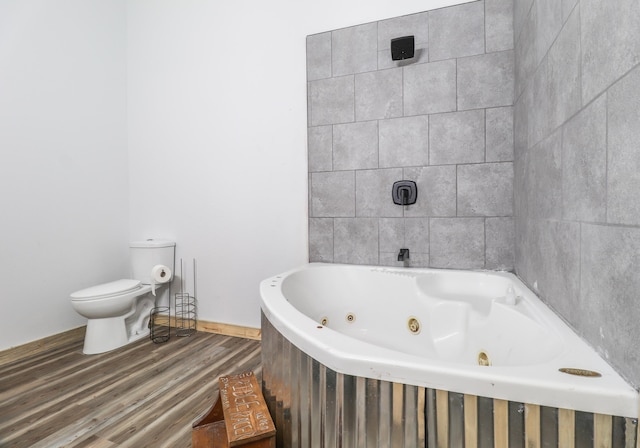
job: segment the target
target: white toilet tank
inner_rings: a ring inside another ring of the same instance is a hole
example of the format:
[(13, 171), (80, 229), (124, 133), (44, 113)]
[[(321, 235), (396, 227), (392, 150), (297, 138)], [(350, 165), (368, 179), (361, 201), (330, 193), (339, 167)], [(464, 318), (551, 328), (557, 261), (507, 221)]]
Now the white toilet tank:
[(131, 242), (130, 247), (131, 272), (132, 278), (140, 281), (144, 284), (151, 284), (151, 271), (154, 266), (159, 265), (164, 265), (169, 267), (175, 273), (174, 264), (175, 256), (175, 242), (166, 240), (156, 240), (150, 239), (150, 240)]

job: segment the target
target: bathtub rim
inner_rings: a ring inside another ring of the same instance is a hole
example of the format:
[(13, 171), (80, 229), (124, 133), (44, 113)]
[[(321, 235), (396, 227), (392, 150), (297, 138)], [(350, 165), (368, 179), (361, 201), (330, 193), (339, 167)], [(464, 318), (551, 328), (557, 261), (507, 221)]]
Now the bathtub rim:
[[(558, 315), (545, 304), (514, 274), (504, 272), (452, 270), (425, 268), (404, 268), (324, 263), (307, 263), (264, 280), (260, 285), (260, 303), (262, 312), (272, 325), (291, 343), (327, 367), (339, 373), (454, 392), (540, 405), (635, 418), (639, 415), (638, 392), (629, 384), (584, 341), (578, 337)], [(539, 366), (546, 368), (540, 376), (531, 378), (531, 366), (498, 366), (492, 367), (466, 366), (439, 360), (429, 360), (427, 364), (423, 358), (391, 350), (358, 340), (321, 325), (299, 311), (288, 302), (282, 292), (282, 283), (286, 277), (301, 270), (328, 268), (408, 272), (476, 272), (507, 277), (529, 292), (551, 315), (551, 319), (561, 326), (561, 337), (569, 343), (578, 344), (578, 350), (565, 350), (556, 358)], [(562, 374), (556, 370), (560, 367), (575, 367), (591, 369), (602, 373), (602, 378), (585, 378)], [(569, 356), (568, 362), (559, 362), (561, 356)], [(574, 363), (579, 365), (564, 365)]]

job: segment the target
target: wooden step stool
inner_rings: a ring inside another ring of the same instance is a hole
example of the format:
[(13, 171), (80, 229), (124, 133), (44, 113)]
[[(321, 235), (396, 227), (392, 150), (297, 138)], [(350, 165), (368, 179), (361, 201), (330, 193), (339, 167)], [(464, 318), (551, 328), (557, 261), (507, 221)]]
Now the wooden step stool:
[(242, 446), (248, 448), (275, 448), (275, 428), (256, 378), (253, 372), (249, 371), (235, 375), (223, 376), (219, 378), (219, 397), (211, 408), (200, 418), (192, 424), (192, 448), (225, 448)]

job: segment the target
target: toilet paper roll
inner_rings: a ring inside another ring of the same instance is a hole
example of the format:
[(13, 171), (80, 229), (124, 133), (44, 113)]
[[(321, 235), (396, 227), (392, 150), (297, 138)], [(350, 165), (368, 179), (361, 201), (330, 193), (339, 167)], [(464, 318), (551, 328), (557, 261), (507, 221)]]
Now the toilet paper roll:
[(155, 297), (155, 286), (159, 284), (163, 284), (171, 281), (172, 277), (172, 273), (170, 268), (164, 265), (155, 265), (151, 271), (151, 279), (152, 293)]

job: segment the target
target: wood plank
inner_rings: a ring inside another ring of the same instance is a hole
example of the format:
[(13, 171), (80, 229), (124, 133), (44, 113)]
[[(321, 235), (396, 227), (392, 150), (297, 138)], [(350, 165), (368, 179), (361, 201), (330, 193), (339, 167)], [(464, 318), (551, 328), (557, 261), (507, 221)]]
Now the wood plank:
[(254, 340), (261, 340), (261, 329), (257, 328), (247, 327), (229, 324), (215, 322), (203, 321), (199, 320), (197, 323), (197, 327), (198, 331), (218, 334)]
[(405, 416), (404, 407), (404, 402), (403, 385), (399, 383), (391, 383), (392, 396), (391, 405), (391, 439), (390, 448), (404, 448), (404, 420)]
[(612, 415), (594, 414), (594, 448), (612, 448)]
[(571, 448), (575, 447), (575, 410), (561, 409), (558, 410), (558, 446), (563, 447)]
[[(191, 424), (210, 404), (218, 392), (217, 377), (251, 369), (257, 376), (261, 376), (260, 343), (256, 341), (200, 332), (189, 337), (179, 338), (173, 336), (165, 344), (153, 344), (147, 338), (108, 353), (93, 355), (82, 355), (83, 335), (44, 351), (17, 357), (0, 367), (0, 446), (10, 448), (46, 448), (61, 446), (72, 448), (96, 447), (113, 448), (120, 447), (187, 448), (191, 446)], [(24, 367), (26, 375), (17, 374)]]
[(74, 448), (117, 448), (118, 445), (108, 440), (95, 436), (91, 436), (82, 442), (78, 444), (74, 445)]
[(83, 338), (87, 327), (83, 326), (54, 335), (21, 345), (0, 351), (0, 365), (2, 365), (36, 355), (50, 350), (54, 347), (64, 345), (70, 342), (76, 341)]
[(525, 428), (525, 446), (528, 448), (540, 448), (541, 446), (540, 414), (540, 405), (525, 404), (525, 416), (524, 420)]
[(465, 448), (477, 448), (478, 440), (478, 419), (477, 400), (477, 396), (464, 394), (464, 418)]
[[(11, 363), (22, 359), (31, 357), (43, 353), (49, 353), (57, 347), (62, 346), (67, 346), (67, 342), (74, 341), (83, 340), (86, 330), (86, 326), (81, 326), (70, 330), (11, 348), (0, 351), (0, 365)], [(236, 337), (254, 340), (261, 340), (261, 329), (203, 320), (197, 320), (197, 331)], [(175, 317), (171, 315), (171, 326), (175, 329)]]
[(447, 391), (436, 389), (436, 422), (437, 444), (437, 448), (448, 448), (449, 444), (449, 395)]
[[(205, 384), (217, 386), (217, 377), (227, 372), (219, 372), (219, 367), (228, 364), (244, 351), (244, 345), (231, 341), (236, 346), (230, 346), (230, 350), (222, 353), (215, 359), (206, 359), (190, 374), (180, 377), (183, 368), (173, 369), (171, 380), (157, 388), (153, 388), (152, 393), (148, 390), (140, 402), (136, 411), (137, 416), (146, 423), (144, 428), (132, 427), (129, 417), (126, 413), (121, 413), (109, 428), (109, 438), (117, 443), (138, 446), (137, 444), (152, 443), (165, 443), (161, 435), (182, 427), (182, 418), (174, 412), (180, 410), (182, 415), (191, 415), (188, 425), (192, 422), (201, 410), (193, 411), (190, 406), (185, 407), (185, 403), (190, 403), (202, 394), (202, 387), (193, 388), (193, 384)], [(102, 431), (98, 434), (107, 436), (106, 432)], [(171, 415), (177, 416), (177, 420), (170, 418)], [(158, 402), (166, 404), (158, 407)], [(146, 432), (152, 432), (153, 436), (149, 436)], [(170, 426), (167, 432), (166, 425)], [(204, 365), (208, 365), (205, 370)], [(191, 399), (188, 394), (192, 394)]]
[[(65, 411), (64, 403), (82, 404), (89, 400), (95, 405), (99, 403), (99, 398), (115, 388), (125, 397), (119, 403), (125, 403), (129, 392), (136, 392), (139, 388), (154, 383), (148, 380), (149, 373), (145, 368), (149, 362), (155, 362), (158, 358), (157, 346), (149, 342), (148, 346), (152, 349), (143, 357), (133, 345), (121, 348), (118, 353), (110, 352), (110, 356), (88, 356), (81, 354), (81, 345), (76, 357), (78, 369), (71, 365), (66, 365), (47, 374), (43, 373), (46, 380), (36, 383), (30, 382), (31, 390), (27, 395), (18, 394), (12, 399), (7, 399), (4, 403), (7, 407), (18, 399), (24, 410), (28, 410), (32, 418), (38, 419), (41, 425), (54, 418)], [(181, 369), (184, 363), (178, 351), (162, 357), (166, 369)], [(0, 432), (6, 427), (17, 424), (18, 415), (0, 419)], [(107, 360), (119, 366), (118, 371), (107, 374), (103, 371)], [(193, 348), (198, 349), (198, 345), (205, 345), (205, 340), (193, 341)], [(88, 370), (98, 373), (90, 376), (81, 374)], [(25, 387), (19, 387), (11, 390), (24, 393)], [(17, 435), (26, 432), (28, 427), (24, 427), (17, 431)], [(59, 405), (55, 410), (51, 411), (52, 405)], [(4, 415), (2, 406), (0, 410), (0, 417)]]
[(494, 448), (508, 448), (509, 440), (509, 420), (508, 401), (497, 399), (493, 399), (494, 421)]
[(427, 446), (427, 411), (426, 413), (427, 405), (427, 392), (426, 388), (420, 387), (418, 389), (418, 416), (419, 416), (417, 424), (418, 426), (418, 439), (420, 443), (420, 446)]
[[(261, 340), (261, 329), (259, 328), (248, 327), (224, 323), (215, 322), (197, 319), (196, 326), (197, 331), (209, 333), (217, 334), (254, 340)], [(174, 316), (170, 316), (170, 324), (172, 328), (176, 328), (176, 320)]]

